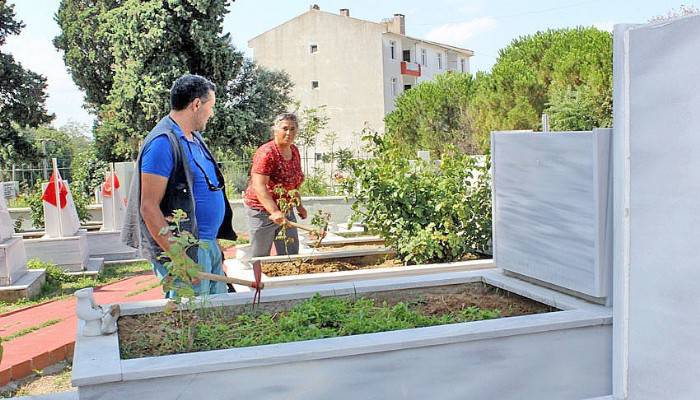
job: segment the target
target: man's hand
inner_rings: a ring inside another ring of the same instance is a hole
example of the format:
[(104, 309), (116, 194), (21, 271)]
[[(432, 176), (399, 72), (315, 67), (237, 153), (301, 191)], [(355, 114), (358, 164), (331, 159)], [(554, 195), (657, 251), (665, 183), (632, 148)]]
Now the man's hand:
[(304, 206), (303, 205), (299, 205), (297, 208), (297, 211), (301, 219), (306, 219), (308, 215), (308, 213)]
[(275, 223), (280, 225), (284, 223), (285, 219), (285, 214), (278, 210), (270, 214), (269, 219), (273, 221)]

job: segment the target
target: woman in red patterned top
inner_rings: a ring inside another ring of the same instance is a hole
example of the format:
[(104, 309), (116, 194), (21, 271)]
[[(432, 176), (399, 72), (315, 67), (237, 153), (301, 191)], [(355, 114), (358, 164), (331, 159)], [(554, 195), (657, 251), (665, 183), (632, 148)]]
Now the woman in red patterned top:
[[(293, 143), (298, 129), (297, 116), (291, 112), (276, 116), (273, 127), (273, 139), (259, 147), (254, 155), (250, 181), (244, 196), (249, 225), (252, 250), (254, 257), (269, 255), (274, 241), (277, 254), (297, 254), (299, 249), (298, 234), (296, 228), (287, 227), (286, 236), (291, 240), (286, 244), (281, 240), (275, 240), (285, 220), (297, 222), (293, 209), (286, 215), (280, 211), (277, 205), (278, 195), (273, 191), (279, 184), (287, 191), (298, 189), (305, 179), (301, 169), (300, 153)], [(307, 210), (303, 207), (299, 196), (299, 205), (296, 210), (302, 219), (307, 218)]]

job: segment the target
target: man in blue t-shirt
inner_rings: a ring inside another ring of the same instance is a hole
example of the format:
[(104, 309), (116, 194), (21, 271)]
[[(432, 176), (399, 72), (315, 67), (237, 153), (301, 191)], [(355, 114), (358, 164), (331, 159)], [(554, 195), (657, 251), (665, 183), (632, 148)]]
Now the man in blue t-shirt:
[[(195, 235), (207, 245), (199, 247), (196, 257), (204, 272), (223, 275), (221, 252), (216, 241), (225, 218), (225, 212), (231, 209), (227, 207), (222, 176), (210, 152), (201, 140), (199, 133), (205, 129), (207, 122), (214, 113), (215, 97), (215, 85), (204, 77), (186, 74), (176, 80), (171, 90), (171, 111), (152, 132), (141, 150), (140, 159), (141, 187), (140, 212), (142, 220), (151, 236), (161, 249), (169, 249), (168, 237), (160, 234), (161, 228), (168, 225), (163, 210), (168, 202), (167, 196), (184, 196), (186, 205), (194, 205)], [(217, 281), (194, 280), (197, 295), (223, 293), (227, 291), (226, 285)], [(162, 279), (168, 272), (154, 255), (151, 260), (156, 274)], [(177, 138), (178, 148), (173, 150), (173, 137)], [(182, 156), (182, 162), (176, 163), (176, 155)], [(180, 177), (181, 182), (177, 184), (175, 177)], [(169, 292), (166, 297), (173, 295)]]

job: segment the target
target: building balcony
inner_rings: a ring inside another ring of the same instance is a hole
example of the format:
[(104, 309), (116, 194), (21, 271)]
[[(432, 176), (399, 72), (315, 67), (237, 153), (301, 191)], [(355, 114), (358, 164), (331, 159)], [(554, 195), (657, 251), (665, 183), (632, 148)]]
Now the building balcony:
[(417, 63), (412, 62), (402, 61), (401, 64), (401, 74), (403, 75), (407, 75), (416, 77), (420, 77), (421, 75), (421, 65)]

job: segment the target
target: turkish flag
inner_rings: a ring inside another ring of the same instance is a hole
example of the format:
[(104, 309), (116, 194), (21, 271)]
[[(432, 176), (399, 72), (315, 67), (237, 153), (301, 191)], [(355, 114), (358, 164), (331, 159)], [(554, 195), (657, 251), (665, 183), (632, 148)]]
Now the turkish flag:
[(56, 201), (56, 187), (55, 183), (57, 179), (58, 181), (60, 202), (60, 208), (62, 209), (66, 207), (67, 203), (67, 196), (68, 192), (67, 188), (58, 171), (55, 171), (51, 176), (49, 183), (45, 190), (43, 194), (42, 199), (55, 207), (57, 206)]
[[(102, 186), (102, 195), (108, 197), (112, 196), (112, 183), (111, 174), (107, 174), (105, 181)], [(114, 174), (114, 183), (115, 189), (119, 189), (120, 187), (120, 183), (116, 174)]]

